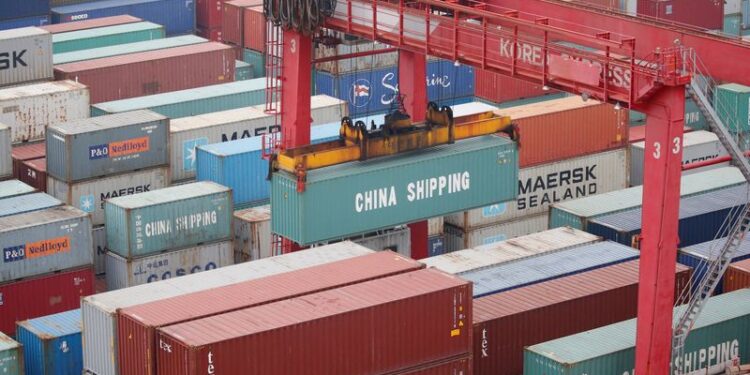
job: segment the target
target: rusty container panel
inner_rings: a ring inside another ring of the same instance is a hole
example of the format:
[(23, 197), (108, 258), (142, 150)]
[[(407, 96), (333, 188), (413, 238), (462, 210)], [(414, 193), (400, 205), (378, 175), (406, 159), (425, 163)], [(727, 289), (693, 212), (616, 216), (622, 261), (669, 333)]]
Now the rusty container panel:
[(222, 30), (222, 41), (242, 48), (244, 40), (244, 8), (252, 6), (258, 6), (263, 4), (263, 0), (236, 0), (234, 1), (225, 2), (223, 7)]
[(216, 373), (239, 374), (245, 373), (359, 375), (397, 373), (423, 364), (469, 354), (471, 349), (472, 284), (432, 268), (375, 280), (167, 327), (160, 329), (157, 339), (165, 350), (158, 350), (158, 374), (202, 375), (212, 365)]
[(53, 34), (76, 31), (112, 26), (134, 23), (143, 21), (142, 19), (128, 15), (120, 15), (118, 16), (90, 19), (81, 21), (40, 26), (39, 28), (43, 29)]
[[(285, 273), (266, 277), (175, 297), (122, 309), (118, 313), (120, 375), (155, 373), (158, 344), (155, 340), (158, 328), (252, 307), (366, 281), (417, 270), (424, 268), (420, 263), (391, 252), (379, 252)], [(203, 301), (212, 301), (209, 305)]]
[(724, 277), (723, 286), (723, 290), (725, 293), (750, 287), (750, 259), (749, 259), (731, 264), (729, 268), (728, 268)]
[(231, 47), (218, 43), (210, 42), (199, 44), (172, 48), (71, 63), (55, 66), (55, 79), (71, 79), (87, 85), (91, 92), (91, 104), (180, 90), (233, 81), (235, 68), (235, 52)]
[(254, 6), (244, 8), (243, 43), (243, 47), (249, 49), (261, 52), (265, 52), (266, 36), (266, 27), (267, 25), (265, 16), (263, 12), (263, 6)]
[(46, 145), (43, 141), (38, 143), (26, 144), (16, 146), (12, 148), (11, 155), (13, 162), (13, 176), (17, 178), (20, 176), (20, 169), (24, 161), (42, 158), (44, 158), (46, 154)]
[(427, 364), (418, 368), (398, 373), (400, 375), (469, 375), (473, 374), (472, 369), (472, 359), (470, 355), (462, 358), (451, 360), (447, 362), (433, 363)]
[[(514, 375), (523, 374), (523, 347), (556, 338), (596, 328), (635, 317), (637, 312), (639, 260), (627, 262), (504, 292), (474, 300), (473, 341), (474, 369), (477, 374)], [(676, 289), (677, 294), (690, 282), (691, 269), (678, 264), (676, 271), (677, 276)]]
[(39, 159), (35, 159), (23, 162), (20, 167), (18, 179), (23, 182), (42, 192), (47, 192), (47, 186), (46, 157)]

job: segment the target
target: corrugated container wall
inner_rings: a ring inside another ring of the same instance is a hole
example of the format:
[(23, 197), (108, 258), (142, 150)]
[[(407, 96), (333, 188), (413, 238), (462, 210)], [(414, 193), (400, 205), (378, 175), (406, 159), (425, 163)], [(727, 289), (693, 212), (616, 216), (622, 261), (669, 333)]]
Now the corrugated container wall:
[(539, 214), (508, 221), (465, 230), (446, 223), (445, 230), (447, 251), (449, 252), (486, 245), (543, 231), (548, 229), (548, 219), (546, 214)]
[(257, 51), (264, 52), (266, 48), (266, 29), (267, 24), (263, 9), (263, 6), (255, 6), (253, 7), (248, 7), (243, 10), (244, 14), (243, 39), (243, 47)]
[(18, 176), (19, 180), (43, 192), (47, 191), (46, 158), (40, 158), (26, 161), (21, 164)]
[(351, 238), (352, 241), (366, 247), (376, 251), (388, 250), (396, 252), (407, 257), (411, 257), (411, 232), (408, 226), (407, 227), (365, 235), (366, 236)]
[(730, 265), (725, 274), (723, 286), (724, 292), (730, 292), (741, 289), (750, 288), (750, 260), (743, 260)]
[[(678, 250), (677, 259), (678, 263), (683, 264), (692, 268), (694, 276), (692, 282), (692, 291), (695, 292), (699, 287), (700, 282), (705, 278), (709, 265), (709, 261), (717, 257), (720, 250), (726, 243), (728, 237), (724, 237), (690, 246), (682, 248)], [(750, 258), (750, 239), (744, 238), (732, 255), (731, 261), (732, 263), (744, 260)], [(716, 295), (723, 293), (723, 276), (715, 290)]]
[(253, 74), (252, 65), (240, 60), (235, 60), (235, 81), (241, 81), (248, 80), (253, 78)]
[(0, 332), (14, 335), (16, 322), (62, 312), (79, 308), (81, 299), (94, 293), (94, 280), (93, 267), (89, 267), (67, 270), (53, 274), (49, 274), (12, 283), (0, 284), (0, 293), (3, 297), (0, 307)]
[(266, 205), (247, 209), (234, 212), (233, 226), (234, 236), (234, 261), (238, 263), (272, 257), (271, 216), (270, 206)]
[(0, 123), (11, 126), (12, 130), (12, 143), (18, 143), (45, 139), (45, 128), (61, 123), (89, 117), (89, 91), (85, 85), (70, 81), (60, 81), (0, 89)]
[(7, 180), (5, 181), (0, 181), (0, 199), (3, 199), (32, 193), (36, 191), (34, 188), (28, 185), (17, 180)]
[(437, 235), (432, 235), (428, 237), (428, 247), (427, 252), (428, 250), (427, 256), (431, 257), (444, 254), (446, 253), (445, 238), (445, 234), (441, 234)]
[(174, 0), (106, 0), (89, 2), (73, 5), (61, 6), (52, 8), (52, 23), (62, 23), (120, 15), (131, 15), (164, 26), (168, 35), (189, 34), (195, 30), (195, 5), (194, 1)]
[(11, 154), (13, 161), (13, 176), (18, 178), (20, 169), (24, 161), (44, 158), (46, 154), (46, 145), (44, 141), (41, 142), (33, 143), (26, 143), (12, 147)]
[[(163, 374), (198, 374), (210, 365), (222, 373), (239, 373), (251, 368), (264, 373), (296, 373), (304, 370), (332, 375), (347, 375), (357, 373), (392, 373), (426, 363), (443, 360), (469, 353), (471, 342), (471, 284), (435, 270), (420, 270), (287, 300), (163, 328), (157, 338), (173, 348), (172, 352), (158, 351), (158, 373)], [(328, 347), (347, 341), (345, 352), (315, 349)], [(417, 345), (407, 345), (415, 332), (420, 332)], [(209, 332), (204, 328), (206, 324), (217, 327), (233, 327), (229, 330), (213, 329)], [(237, 350), (252, 354), (237, 356), (229, 354)], [(276, 317), (273, 324), (265, 323), (264, 317)], [(260, 322), (260, 326), (248, 326), (249, 321)], [(295, 361), (281, 360), (288, 356), (294, 357)], [(398, 322), (410, 322), (406, 327)], [(416, 315), (423, 319), (411, 319)]]
[(13, 163), (11, 147), (12, 141), (12, 129), (8, 126), (0, 123), (0, 181), (13, 175)]
[(114, 174), (169, 164), (169, 119), (159, 114), (149, 111), (136, 111), (86, 119), (56, 125), (48, 129), (47, 140), (48, 175), (66, 182), (74, 182)]
[(181, 36), (130, 43), (90, 49), (66, 53), (58, 53), (53, 56), (53, 61), (55, 65), (59, 65), (69, 63), (123, 55), (132, 53), (136, 53), (164, 49), (203, 43), (207, 42), (207, 39), (192, 35)]
[(17, 323), (17, 338), (24, 347), (25, 369), (25, 375), (52, 375), (81, 374), (82, 370), (81, 313), (80, 308), (69, 311)]
[(729, 130), (736, 133), (747, 133), (750, 129), (750, 87), (738, 84), (731, 83), (717, 86), (715, 90), (714, 103), (714, 107), (717, 108), (717, 113)]
[(17, 342), (10, 337), (0, 332), (0, 371), (8, 375), (24, 375), (24, 358), (23, 347)]
[(0, 3), (0, 19), (6, 19), (21, 18), (45, 14), (49, 12), (50, 7), (49, 0), (6, 0)]
[(104, 226), (93, 227), (92, 234), (94, 245), (93, 253), (95, 270), (96, 275), (101, 275), (105, 273), (105, 269), (106, 255), (108, 251), (106, 241), (106, 231)]
[[(38, 28), (30, 27), (0, 31), (0, 49), (7, 55), (8, 59), (3, 61), (3, 67), (0, 71), (0, 86), (12, 85), (27, 82), (48, 79), (52, 78), (52, 34)], [(29, 0), (29, 4), (37, 2)], [(0, 9), (0, 14), (5, 13)]]
[(263, 2), (259, 0), (236, 0), (234, 1), (228, 1), (223, 4), (222, 27), (222, 41), (241, 47), (243, 44), (244, 7), (262, 5)]
[(147, 255), (170, 249), (197, 245), (203, 243), (231, 239), (232, 203), (231, 189), (211, 182), (196, 182), (134, 195), (109, 199), (105, 203), (105, 214), (108, 246), (109, 250), (129, 259), (135, 257)]
[(656, 18), (668, 22), (675, 22), (687, 25), (713, 30), (718, 29), (722, 29), (724, 10), (724, 1), (706, 1), (678, 0), (663, 1), (647, 0), (637, 0), (637, 14)]
[[(54, 24), (41, 27), (43, 29), (48, 31), (53, 34), (105, 27), (144, 21), (142, 19), (128, 15), (120, 15), (116, 16), (89, 19), (76, 21), (71, 23)], [(78, 3), (88, 2), (91, 0), (52, 0), (52, 6), (67, 5)]]
[(472, 360), (470, 356), (465, 357), (467, 358), (461, 358), (445, 363), (445, 362), (429, 364), (422, 366), (419, 368), (407, 371), (408, 372), (399, 373), (399, 375), (440, 375), (451, 374), (460, 375), (473, 374), (472, 365)]
[(22, 28), (27, 27), (37, 27), (46, 25), (50, 23), (50, 17), (47, 15), (42, 15), (38, 16), (34, 16), (25, 18), (6, 20), (0, 20), (0, 30), (5, 30)]
[(91, 104), (192, 88), (225, 82), (234, 81), (234, 52), (232, 48), (218, 43), (206, 43), (112, 57), (55, 66), (55, 79), (70, 79), (83, 83), (91, 89)]
[(217, 28), (221, 28), (222, 22), (223, 5), (226, 0), (196, 0), (196, 22), (199, 28), (207, 28), (212, 29)]
[(0, 283), (92, 264), (92, 252), (93, 244), (91, 232), (92, 228), (90, 218), (86, 213), (69, 206), (63, 206), (0, 218), (0, 241), (3, 251), (3, 261), (0, 265)]
[(63, 33), (53, 35), (53, 53), (57, 54), (97, 48), (111, 46), (164, 38), (165, 34), (164, 29), (162, 26), (149, 22), (134, 23)]
[(0, 200), (0, 218), (30, 212), (37, 211), (49, 208), (63, 205), (63, 202), (45, 193), (34, 193), (11, 197)]
[[(297, 178), (283, 171), (273, 173), (271, 199), (273, 231), (300, 244), (309, 244), (358, 234), (381, 228), (385, 228), (513, 199), (517, 196), (518, 155), (515, 144), (502, 137), (486, 136), (392, 157), (385, 157), (363, 162), (354, 162), (326, 168), (308, 171), (305, 191), (301, 193), (297, 190)], [(327, 212), (329, 219), (324, 221), (316, 219), (319, 212)]]

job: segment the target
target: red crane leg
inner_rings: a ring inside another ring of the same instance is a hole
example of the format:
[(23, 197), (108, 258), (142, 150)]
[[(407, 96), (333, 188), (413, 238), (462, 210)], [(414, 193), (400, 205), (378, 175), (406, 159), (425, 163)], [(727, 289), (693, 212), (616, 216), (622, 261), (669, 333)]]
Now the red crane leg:
[(648, 103), (635, 109), (648, 113), (646, 133), (645, 165), (643, 195), (642, 230), (636, 349), (636, 375), (659, 375), (668, 374), (671, 357), (671, 342), (675, 280), (676, 254), (678, 242), (678, 224), (683, 133), (684, 125), (684, 87), (664, 87)]
[(285, 30), (283, 34), (283, 60), (281, 70), (281, 88), (282, 92), (281, 97), (282, 148), (286, 149), (309, 145), (310, 141), (311, 115), (311, 101), (310, 92), (311, 82), (312, 38), (295, 31)]

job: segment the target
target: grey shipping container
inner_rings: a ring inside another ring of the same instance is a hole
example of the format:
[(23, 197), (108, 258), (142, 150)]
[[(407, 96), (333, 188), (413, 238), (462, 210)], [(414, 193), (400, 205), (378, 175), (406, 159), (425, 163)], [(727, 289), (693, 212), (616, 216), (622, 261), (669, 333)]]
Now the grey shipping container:
[(446, 251), (451, 252), (494, 243), (527, 235), (544, 231), (548, 229), (548, 219), (546, 214), (539, 214), (508, 221), (465, 230), (450, 224), (445, 224), (445, 231)]
[(34, 27), (23, 28), (0, 31), (0, 50), (4, 54), (0, 71), (0, 86), (12, 85), (39, 80), (52, 79), (53, 73), (52, 34), (42, 29)]
[(128, 260), (112, 252), (106, 253), (106, 276), (107, 290), (115, 290), (172, 278), (232, 265), (233, 261), (233, 241), (224, 241), (193, 247)]
[(33, 193), (11, 197), (0, 200), (0, 217), (2, 217), (40, 210), (63, 205), (63, 202), (45, 193)]
[(171, 249), (192, 246), (215, 241), (232, 239), (232, 190), (212, 182), (197, 182), (108, 200), (105, 204), (107, 239), (109, 250), (127, 258), (139, 257)]
[(93, 254), (95, 270), (95, 275), (101, 275), (105, 273), (107, 248), (106, 239), (106, 231), (104, 226), (98, 226), (93, 228), (92, 234), (93, 240)]
[(36, 189), (18, 180), (8, 180), (6, 181), (0, 181), (0, 199), (3, 199), (23, 195), (32, 193), (37, 191)]
[(69, 206), (63, 206), (0, 218), (0, 245), (3, 251), (3, 261), (0, 265), (0, 283), (71, 268), (89, 265), (92, 263), (92, 228), (90, 218), (86, 213)]
[(408, 226), (406, 227), (384, 231), (380, 231), (376, 233), (356, 238), (350, 239), (354, 242), (376, 251), (389, 250), (396, 252), (407, 257), (411, 257), (411, 232)]
[(233, 226), (234, 236), (235, 262), (239, 263), (252, 260), (256, 260), (272, 256), (271, 212), (270, 206), (266, 205), (242, 210), (234, 212)]
[(9, 177), (12, 173), (12, 165), (11, 148), (12, 140), (11, 142), (12, 131), (10, 127), (6, 125), (0, 123), (0, 180)]
[(151, 111), (144, 110), (98, 117), (61, 124), (48, 128), (47, 141), (47, 174), (60, 180), (68, 182), (77, 181), (156, 166), (169, 165), (169, 118)]
[(76, 182), (66, 182), (47, 176), (47, 189), (49, 194), (61, 200), (67, 204), (71, 205), (91, 214), (93, 226), (105, 224), (104, 209), (104, 203), (107, 199), (141, 193), (159, 189), (169, 186), (169, 167), (156, 167), (133, 172)]

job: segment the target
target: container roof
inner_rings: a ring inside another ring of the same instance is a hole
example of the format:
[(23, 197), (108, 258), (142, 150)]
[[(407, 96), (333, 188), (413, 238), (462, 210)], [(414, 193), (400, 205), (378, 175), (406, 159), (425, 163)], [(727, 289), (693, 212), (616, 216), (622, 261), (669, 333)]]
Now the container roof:
[(226, 187), (210, 181), (202, 181), (192, 183), (164, 188), (142, 193), (109, 199), (107, 203), (126, 209), (132, 209), (145, 207), (172, 202), (220, 193), (231, 192), (231, 188)]
[(56, 54), (53, 55), (53, 65), (59, 65), (79, 61), (95, 59), (132, 53), (169, 48), (193, 44), (205, 43), (209, 40), (193, 35), (183, 35), (174, 37), (158, 39), (96, 48)]
[(116, 25), (97, 28), (59, 33), (53, 35), (53, 43), (59, 43), (68, 41), (102, 37), (105, 36), (121, 34), (146, 30), (150, 30), (163, 29), (163, 26), (151, 22), (147, 22), (139, 22)]
[(44, 339), (51, 337), (58, 337), (80, 333), (82, 328), (81, 310), (79, 309), (69, 311), (28, 320), (16, 323), (38, 336)]

